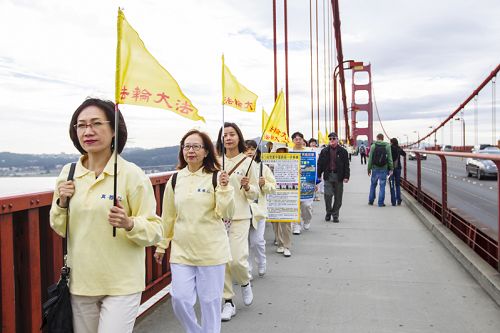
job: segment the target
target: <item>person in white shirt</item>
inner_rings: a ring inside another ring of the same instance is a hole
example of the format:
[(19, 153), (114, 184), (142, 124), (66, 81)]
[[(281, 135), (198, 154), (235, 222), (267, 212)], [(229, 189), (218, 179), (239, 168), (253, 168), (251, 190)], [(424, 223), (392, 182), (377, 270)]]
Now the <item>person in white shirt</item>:
[[(232, 258), (227, 265), (226, 268), (223, 297), (224, 301), (221, 317), (222, 321), (229, 321), (236, 313), (236, 308), (233, 300), (234, 296), (233, 285), (233, 279), (241, 286), (243, 301), (246, 306), (252, 305), (253, 297), (252, 288), (248, 271), (248, 259), (249, 251), (248, 236), (252, 217), (249, 202), (257, 199), (259, 191), (258, 179), (254, 168), (250, 167), (251, 160), (244, 153), (246, 149), (243, 136), (239, 127), (235, 124), (226, 122), (219, 132), (217, 144), (217, 150), (220, 157), (223, 158), (223, 169), (227, 171), (229, 176), (229, 183), (233, 186), (234, 190), (235, 211), (232, 219), (227, 223), (231, 254)], [(224, 145), (222, 145), (222, 137), (223, 135)]]
[[(162, 217), (165, 233), (165, 239), (158, 244), (155, 256), (156, 261), (161, 265), (166, 247), (171, 247), (170, 262), (172, 275), (171, 294), (174, 313), (186, 332), (205, 333), (220, 332), (221, 326), (220, 305), (224, 284), (225, 268), (230, 259), (229, 240), (222, 219), (231, 219), (234, 213), (234, 193), (233, 186), (229, 185), (229, 176), (225, 171), (221, 171), (217, 181), (217, 174), (220, 167), (212, 142), (208, 135), (197, 130), (191, 130), (183, 136), (180, 144), (178, 173), (170, 178), (165, 188)], [(201, 311), (201, 322), (199, 325), (194, 309), (198, 295)]]
[(253, 140), (245, 140), (246, 151), (245, 154), (251, 159), (255, 156), (253, 164), (258, 173), (259, 179), (259, 196), (256, 202), (254, 201), (251, 202), (252, 215), (252, 224), (250, 228), (249, 247), (249, 271), (252, 275), (253, 264), (257, 261), (258, 271), (258, 275), (262, 277), (266, 272), (266, 266), (265, 241), (264, 236), (266, 219), (268, 214), (267, 209), (267, 200), (266, 195), (275, 193), (276, 187), (276, 181), (272, 172), (268, 166), (261, 162), (261, 153), (260, 149), (257, 149), (257, 143)]

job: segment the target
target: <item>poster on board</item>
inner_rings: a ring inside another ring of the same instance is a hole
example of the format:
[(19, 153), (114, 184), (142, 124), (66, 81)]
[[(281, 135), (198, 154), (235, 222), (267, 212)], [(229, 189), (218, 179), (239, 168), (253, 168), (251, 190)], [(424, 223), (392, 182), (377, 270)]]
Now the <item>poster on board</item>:
[(300, 179), (299, 175), (300, 165), (300, 154), (288, 153), (263, 153), (261, 159), (272, 171), (276, 180), (276, 194), (267, 195), (268, 209), (268, 215), (267, 222), (300, 222)]

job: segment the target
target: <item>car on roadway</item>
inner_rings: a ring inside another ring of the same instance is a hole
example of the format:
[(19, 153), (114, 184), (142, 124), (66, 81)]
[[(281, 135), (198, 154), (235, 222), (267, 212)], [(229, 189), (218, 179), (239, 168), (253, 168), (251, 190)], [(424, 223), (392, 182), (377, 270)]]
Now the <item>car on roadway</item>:
[(498, 149), (498, 147), (495, 147), (490, 144), (478, 144), (480, 145), (475, 145), (471, 150), (472, 153), (477, 153), (482, 150), (485, 149), (494, 148)]
[[(414, 152), (410, 152), (408, 156), (409, 160), (416, 160), (417, 158), (416, 159), (416, 154)], [(418, 154), (420, 155), (420, 159), (422, 160), (426, 160), (427, 158), (427, 154), (423, 153)]]
[(453, 152), (453, 149), (451, 145), (444, 145), (441, 149), (441, 151), (448, 152)]
[[(466, 161), (466, 172), (468, 177), (472, 177), (474, 175), (477, 179), (481, 180), (485, 177), (498, 177), (498, 170), (496, 165), (493, 161), (489, 160), (472, 158), (468, 158)], [(485, 154), (500, 155), (500, 149), (484, 149), (479, 151), (478, 154)]]

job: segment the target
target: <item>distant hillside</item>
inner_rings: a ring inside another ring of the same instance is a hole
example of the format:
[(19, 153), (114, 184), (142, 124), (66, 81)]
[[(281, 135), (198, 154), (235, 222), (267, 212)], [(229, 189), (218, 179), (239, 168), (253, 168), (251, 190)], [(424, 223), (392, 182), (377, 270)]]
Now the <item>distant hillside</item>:
[[(76, 154), (19, 154), (7, 152), (0, 152), (0, 168), (31, 168), (36, 167), (42, 170), (51, 170), (59, 168), (63, 165), (77, 160), (80, 156)], [(179, 146), (150, 149), (135, 148), (125, 149), (122, 154), (124, 158), (138, 165), (143, 168), (162, 166), (169, 166), (176, 165)]]

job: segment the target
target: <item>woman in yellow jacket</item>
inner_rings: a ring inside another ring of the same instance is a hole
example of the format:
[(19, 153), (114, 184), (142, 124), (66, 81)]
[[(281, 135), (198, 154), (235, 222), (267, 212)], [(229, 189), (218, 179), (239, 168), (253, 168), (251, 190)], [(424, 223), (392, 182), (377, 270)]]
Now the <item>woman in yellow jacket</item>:
[[(114, 147), (114, 134), (115, 107), (113, 102), (96, 99), (87, 99), (77, 109), (72, 116), (69, 132), (74, 145), (82, 154), (76, 165), (73, 181), (66, 181), (70, 168), (69, 164), (64, 167), (58, 178), (50, 214), (50, 225), (61, 237), (66, 237), (66, 219), (69, 213), (68, 265), (71, 269), (69, 282), (73, 315), (74, 333), (117, 332), (132, 332), (139, 307), (142, 292), (145, 288), (145, 247), (156, 244), (162, 237), (161, 221), (155, 213), (156, 203), (151, 182), (140, 168), (118, 156), (117, 171), (117, 206), (113, 206), (114, 200), (114, 148), (121, 154), (127, 139), (127, 129), (123, 118), (119, 112), (118, 129), (118, 147)], [(116, 237), (113, 239), (113, 227), (116, 227)]]
[[(155, 255), (157, 262), (161, 264), (166, 247), (170, 245), (171, 250), (170, 257), (172, 276), (172, 287), (171, 291), (173, 311), (187, 333), (208, 333), (221, 332), (220, 302), (224, 285), (225, 266), (230, 259), (229, 242), (223, 220), (232, 218), (234, 211), (233, 187), (229, 183), (229, 176), (223, 170), (217, 179), (217, 173), (220, 168), (213, 145), (208, 135), (197, 130), (191, 130), (183, 136), (180, 144), (178, 174), (171, 177), (165, 188), (162, 216), (166, 238), (158, 245)], [(199, 325), (194, 309), (197, 294), (200, 302), (202, 321)]]
[[(233, 279), (241, 286), (243, 301), (245, 305), (249, 306), (253, 300), (253, 294), (250, 282), (250, 277), (248, 271), (248, 237), (251, 219), (251, 214), (249, 200), (256, 200), (258, 197), (258, 180), (254, 168), (249, 168), (251, 160), (244, 153), (246, 149), (243, 136), (238, 126), (233, 123), (225, 123), (223, 128), (219, 132), (217, 146), (219, 156), (223, 156), (223, 169), (228, 170), (230, 184), (234, 187), (234, 191), (235, 211), (228, 230), (229, 239), (232, 259), (226, 267), (223, 298), (224, 298), (224, 303), (221, 316), (222, 321), (229, 321), (236, 313), (236, 308), (233, 301), (234, 294), (232, 283)], [(223, 130), (224, 147), (222, 145), (222, 130)], [(222, 152), (223, 147), (225, 154)]]
[(259, 196), (257, 201), (251, 201), (252, 217), (252, 225), (250, 229), (249, 246), (249, 271), (251, 276), (254, 262), (255, 260), (257, 263), (259, 276), (264, 276), (266, 272), (266, 260), (265, 247), (266, 243), (264, 237), (266, 219), (268, 215), (267, 208), (267, 200), (266, 195), (275, 193), (276, 189), (276, 181), (272, 172), (268, 166), (262, 163), (261, 158), (261, 151), (257, 147), (257, 143), (253, 140), (245, 140), (246, 154), (250, 160), (255, 154), (254, 163), (254, 167), (259, 177)]

